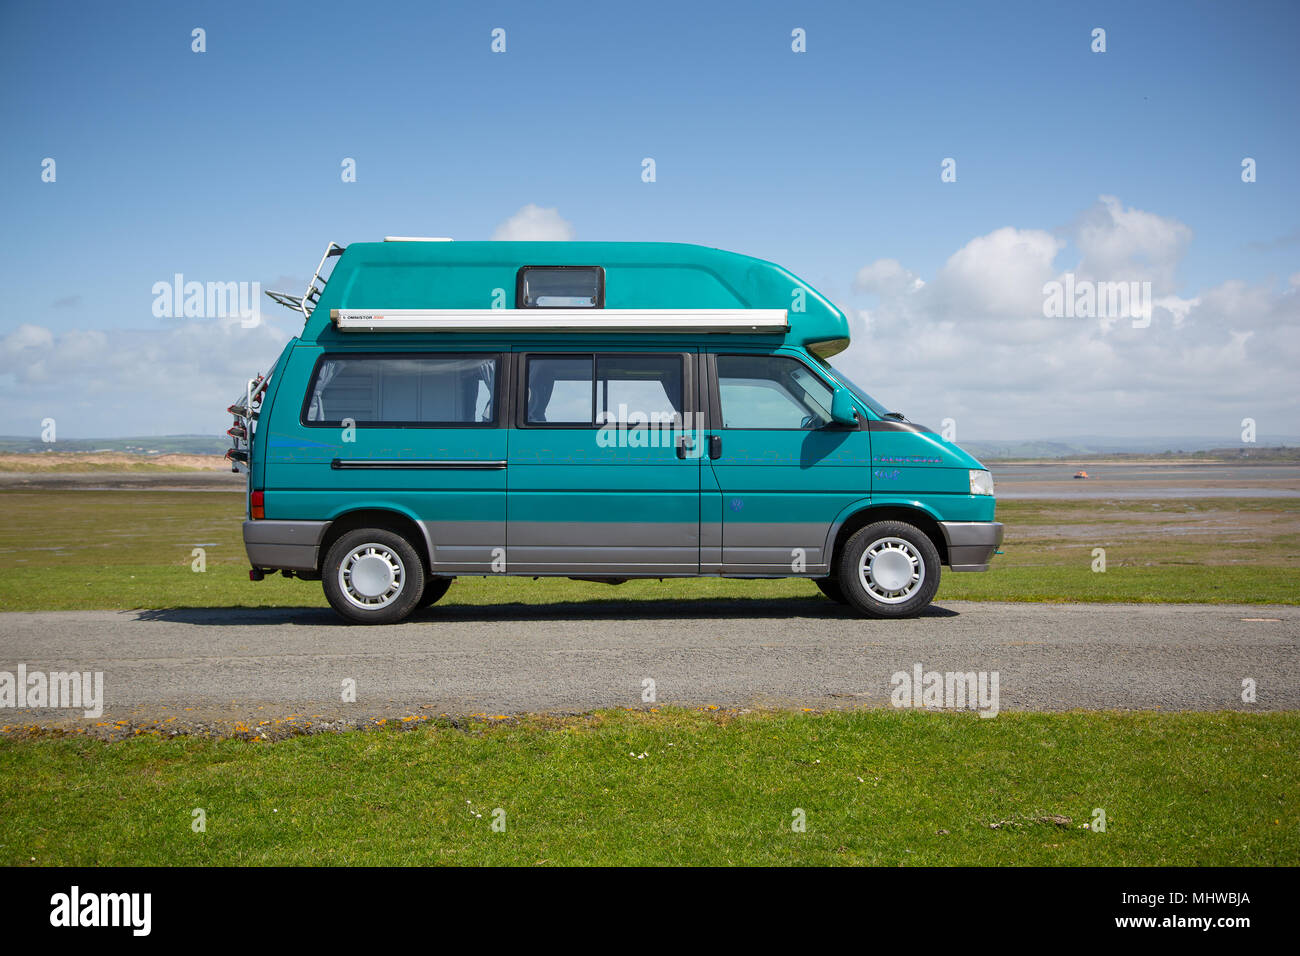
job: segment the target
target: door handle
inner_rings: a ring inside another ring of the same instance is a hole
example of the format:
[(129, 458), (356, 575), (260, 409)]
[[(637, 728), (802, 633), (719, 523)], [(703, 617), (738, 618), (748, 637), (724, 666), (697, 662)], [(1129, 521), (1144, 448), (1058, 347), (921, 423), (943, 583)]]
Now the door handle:
[(676, 456), (680, 459), (686, 459), (688, 451), (692, 451), (695, 447), (693, 438), (689, 435), (680, 435), (676, 441)]
[(710, 435), (708, 438), (708, 448), (710, 459), (715, 460), (721, 457), (722, 447), (721, 437), (718, 435)]

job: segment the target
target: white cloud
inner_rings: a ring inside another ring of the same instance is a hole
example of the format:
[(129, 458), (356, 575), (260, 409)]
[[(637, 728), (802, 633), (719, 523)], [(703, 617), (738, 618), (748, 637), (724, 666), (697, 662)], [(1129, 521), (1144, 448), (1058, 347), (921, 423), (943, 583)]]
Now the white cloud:
[(1145, 211), (1123, 207), (1117, 197), (1103, 195), (1092, 207), (1084, 212), (1068, 232), (1082, 255), (1076, 274), (1100, 281), (1151, 281), (1157, 294), (1174, 292), (1175, 271), (1193, 236), (1192, 230), (1181, 222)]
[(1052, 262), (1064, 244), (1045, 231), (1005, 227), (972, 240), (951, 256), (941, 270), (933, 288), (934, 297), (945, 302), (959, 313), (1000, 316), (1008, 314), (1042, 312), (1042, 285), (1052, 277)]
[(571, 223), (563, 219), (556, 208), (544, 208), (530, 203), (522, 208), (498, 226), (491, 238), (495, 241), (571, 241), (574, 237), (574, 230)]
[(59, 435), (69, 438), (207, 432), (219, 437), (230, 422), (224, 410), (254, 373), (269, 369), (291, 334), (264, 318), (259, 326), (245, 330), (237, 317), (217, 320), (171, 321), (156, 329), (71, 330), (57, 333), (40, 326), (22, 325), (0, 339), (0, 401), (6, 406), (6, 432), (31, 435), (39, 433), (41, 421), (48, 416), (56, 419)]
[[(1174, 276), (1193, 234), (1184, 224), (1104, 197), (1064, 233), (1072, 239), (1079, 260), (1063, 269), (1056, 260), (1067, 246), (1050, 231), (1005, 227), (973, 239), (955, 252), (928, 283), (891, 259), (874, 262), (860, 272), (854, 289), (881, 297), (870, 310), (855, 310), (852, 348), (834, 360), (883, 402), (919, 421), (935, 424), (948, 417), (958, 419), (958, 437), (1002, 439), (1081, 435), (1224, 436), (1225, 446), (1238, 440), (1241, 417), (1254, 417), (1266, 433), (1298, 433), (1296, 367), (1300, 360), (1300, 284), (1255, 285), (1233, 279), (1205, 289), (1177, 290)], [(1134, 328), (1131, 319), (1045, 318), (1043, 286), (1068, 272), (1095, 282), (1146, 281), (1153, 283), (1150, 327)]]
[(877, 260), (859, 270), (853, 284), (855, 291), (885, 295), (896, 295), (921, 288), (925, 284), (914, 273), (902, 267), (898, 260), (889, 258)]

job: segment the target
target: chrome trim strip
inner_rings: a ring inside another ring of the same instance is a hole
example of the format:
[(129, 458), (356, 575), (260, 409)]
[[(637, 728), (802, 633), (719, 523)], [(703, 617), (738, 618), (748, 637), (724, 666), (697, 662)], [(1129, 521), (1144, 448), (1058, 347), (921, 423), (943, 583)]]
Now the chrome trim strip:
[(507, 468), (507, 460), (462, 460), (440, 459), (382, 459), (376, 460), (335, 458), (331, 462), (331, 470), (386, 469), (409, 470), (503, 470)]

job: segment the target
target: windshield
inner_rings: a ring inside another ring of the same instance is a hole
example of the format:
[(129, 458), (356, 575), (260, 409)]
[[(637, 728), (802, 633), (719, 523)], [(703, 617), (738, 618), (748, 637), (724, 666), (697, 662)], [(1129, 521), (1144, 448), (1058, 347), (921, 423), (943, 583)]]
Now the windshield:
[(847, 388), (873, 412), (878, 416), (882, 418), (889, 414), (889, 410), (877, 401), (863, 389), (854, 382), (842, 371), (834, 367), (827, 360), (817, 357), (821, 364), (835, 376), (841, 384)]

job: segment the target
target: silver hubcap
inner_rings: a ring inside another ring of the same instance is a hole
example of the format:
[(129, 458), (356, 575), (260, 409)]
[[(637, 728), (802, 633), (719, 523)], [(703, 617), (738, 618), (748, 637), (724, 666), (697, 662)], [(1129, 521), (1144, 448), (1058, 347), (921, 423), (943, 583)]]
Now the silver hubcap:
[(338, 579), (340, 589), (349, 602), (360, 608), (370, 610), (382, 608), (392, 603), (403, 591), (405, 584), (405, 568), (397, 554), (385, 545), (370, 543), (359, 546), (351, 551), (340, 564)]
[(859, 575), (862, 586), (875, 600), (889, 604), (903, 603), (913, 596), (925, 581), (925, 563), (919, 551), (908, 541), (895, 537), (886, 537), (873, 542), (863, 553), (859, 567)]

